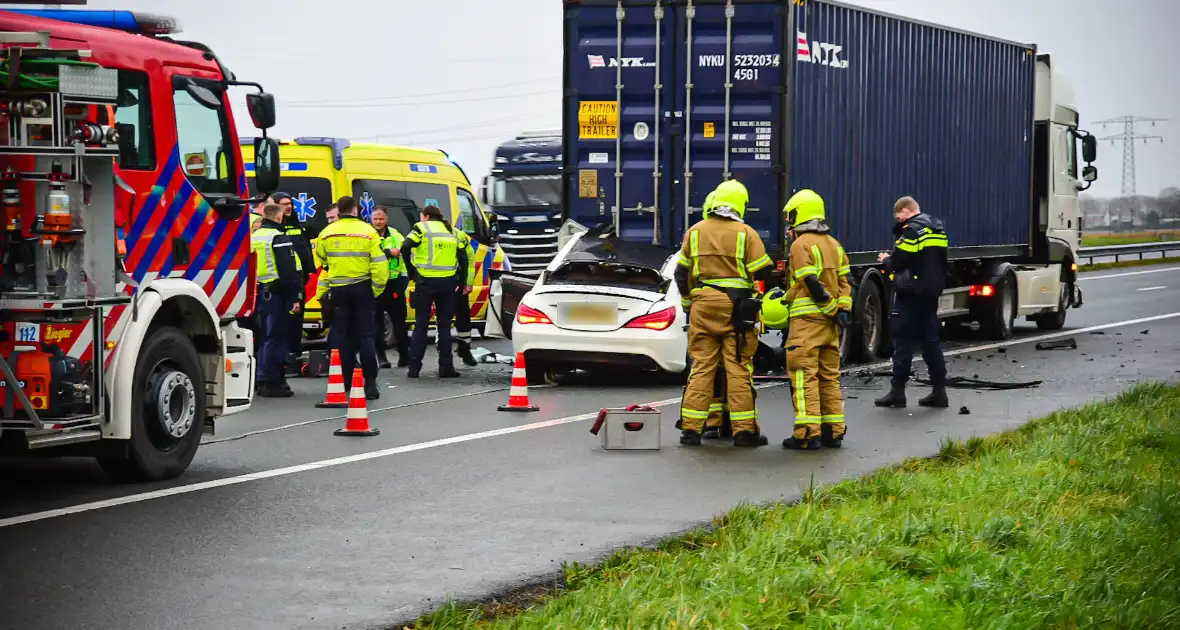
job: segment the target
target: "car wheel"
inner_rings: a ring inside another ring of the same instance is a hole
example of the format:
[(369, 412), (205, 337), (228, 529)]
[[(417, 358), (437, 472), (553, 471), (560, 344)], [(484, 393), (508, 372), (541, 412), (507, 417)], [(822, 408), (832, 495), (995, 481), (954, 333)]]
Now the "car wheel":
[(130, 439), (109, 445), (111, 450), (97, 457), (101, 468), (113, 479), (124, 482), (157, 481), (178, 477), (188, 468), (198, 448), (205, 418), (205, 380), (197, 351), (186, 333), (174, 327), (161, 327), (154, 331), (142, 346), (134, 371), (133, 379)]

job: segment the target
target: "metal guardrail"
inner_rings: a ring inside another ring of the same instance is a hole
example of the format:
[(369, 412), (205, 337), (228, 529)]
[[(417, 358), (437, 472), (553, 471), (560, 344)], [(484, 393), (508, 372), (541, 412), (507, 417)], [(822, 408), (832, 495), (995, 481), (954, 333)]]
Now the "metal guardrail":
[(1153, 242), (1105, 246), (1083, 247), (1078, 250), (1079, 258), (1087, 259), (1091, 265), (1098, 258), (1113, 258), (1115, 262), (1119, 262), (1121, 257), (1137, 256), (1139, 260), (1147, 260), (1146, 254), (1158, 254), (1160, 258), (1167, 257), (1169, 252), (1180, 253), (1180, 241), (1167, 241), (1165, 242)]

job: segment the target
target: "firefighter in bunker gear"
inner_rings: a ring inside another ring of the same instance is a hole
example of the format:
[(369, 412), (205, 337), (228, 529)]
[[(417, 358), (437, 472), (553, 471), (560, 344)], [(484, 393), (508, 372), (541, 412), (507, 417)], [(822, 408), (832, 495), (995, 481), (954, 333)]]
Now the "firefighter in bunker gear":
[(389, 262), (389, 279), (383, 292), (377, 299), (377, 307), (375, 311), (375, 339), (379, 368), (392, 368), (387, 355), (388, 350), (384, 332), (384, 323), (386, 315), (390, 319), (395, 345), (398, 355), (398, 367), (406, 367), (409, 362), (409, 338), (407, 322), (408, 314), (405, 295), (409, 280), (405, 276), (400, 252), (405, 236), (388, 224), (388, 210), (383, 206), (375, 206), (371, 213), (370, 221), (381, 239), (381, 247)]
[[(712, 440), (732, 437), (732, 428), (728, 416), (728, 406), (725, 402), (726, 383), (725, 378), (725, 370), (723, 365), (719, 365), (715, 377), (713, 399), (710, 404), (708, 417), (705, 422), (705, 429), (701, 437), (706, 440)], [(706, 218), (712, 206), (712, 201), (715, 196), (715, 192), (710, 192), (707, 196), (703, 208), (703, 214)], [(682, 430), (682, 420), (678, 418), (676, 424), (676, 430)]]
[(461, 375), (453, 366), (451, 330), (459, 272), (467, 267), (467, 252), (462, 249), (452, 227), (437, 206), (429, 205), (422, 209), (419, 223), (415, 224), (403, 243), (402, 254), (415, 283), (414, 300), (415, 324), (411, 342), (411, 353), (407, 377), (419, 379), (426, 348), (426, 337), (433, 307), (436, 323), (440, 378), (455, 378)]
[(821, 446), (840, 447), (846, 431), (840, 380), (839, 328), (848, 326), (852, 306), (849, 259), (838, 241), (829, 234), (823, 199), (812, 190), (804, 189), (793, 195), (784, 208), (792, 238), (787, 275), (788, 288), (785, 296), (789, 311), (787, 342), (787, 370), (792, 382), (795, 417), (794, 435), (783, 442), (783, 447), (790, 449), (815, 449)]
[(302, 267), (293, 242), (282, 230), (282, 207), (276, 204), (269, 204), (264, 207), (263, 220), (251, 236), (251, 245), (256, 257), (259, 311), (259, 332), (262, 339), (256, 391), (260, 397), (291, 397), (293, 393), (286, 381), (283, 366), (290, 337), (289, 330), (293, 323), (292, 313), (300, 310), (303, 299)]
[(344, 195), (337, 203), (341, 219), (323, 228), (317, 239), (315, 255), (322, 268), (317, 284), (317, 298), (322, 305), (328, 297), (325, 313), (329, 320), (328, 346), (339, 350), (342, 371), (347, 375), (352, 375), (358, 352), (363, 371), (365, 392), (367, 400), (375, 400), (381, 397), (377, 385), (378, 367), (374, 337), (376, 299), (385, 289), (388, 279), (389, 266), (379, 236), (373, 227), (358, 217), (355, 199)]
[(478, 363), (472, 353), (471, 344), (472, 323), (469, 296), (474, 285), (475, 267), (475, 253), (470, 236), (456, 225), (453, 230), (458, 242), (458, 248), (465, 252), (467, 262), (466, 267), (458, 269), (457, 284), (455, 296), (454, 316), (457, 346), (456, 353), (464, 362), (468, 366), (477, 366)]
[(681, 404), (681, 445), (698, 445), (711, 407), (717, 400), (714, 393), (715, 376), (719, 367), (723, 365), (726, 375), (725, 401), (728, 405), (735, 446), (759, 446), (767, 443), (759, 428), (752, 379), (752, 359), (757, 343), (757, 332), (749, 313), (758, 303), (753, 299), (755, 279), (770, 278), (772, 263), (757, 232), (743, 222), (749, 196), (746, 188), (734, 179), (720, 184), (713, 194), (707, 216), (688, 230), (681, 248), (675, 278), (682, 302), (689, 315), (689, 351), (693, 365)]
[(950, 405), (946, 392), (946, 365), (940, 342), (941, 323), (938, 317), (938, 300), (946, 285), (948, 240), (942, 221), (935, 217), (921, 212), (919, 204), (911, 197), (906, 196), (896, 200), (894, 210), (896, 242), (892, 254), (879, 254), (879, 261), (894, 280), (895, 293), (890, 321), (894, 349), (891, 391), (873, 402), (878, 407), (906, 407), (905, 386), (910, 376), (914, 344), (921, 344), (923, 359), (927, 366), (933, 390), (931, 394), (919, 400), (919, 406), (945, 408)]

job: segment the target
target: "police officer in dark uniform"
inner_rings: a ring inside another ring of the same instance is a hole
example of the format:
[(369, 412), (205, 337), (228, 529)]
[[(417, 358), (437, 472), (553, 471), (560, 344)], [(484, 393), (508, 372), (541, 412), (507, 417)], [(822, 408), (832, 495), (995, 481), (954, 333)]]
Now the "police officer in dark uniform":
[(891, 327), (893, 343), (892, 387), (888, 394), (873, 401), (877, 407), (906, 407), (905, 387), (910, 375), (914, 344), (921, 344), (923, 358), (929, 371), (933, 392), (919, 401), (919, 406), (944, 408), (949, 406), (946, 390), (947, 371), (940, 343), (940, 321), (937, 314), (939, 297), (946, 285), (948, 241), (942, 220), (921, 212), (919, 204), (910, 196), (897, 199), (894, 209), (896, 242), (892, 253), (879, 253), (879, 261), (894, 280), (895, 294), (891, 315)]
[(252, 249), (256, 255), (261, 346), (256, 392), (261, 397), (289, 397), (294, 395), (286, 381), (282, 362), (286, 356), (289, 331), (293, 318), (292, 313), (302, 311), (303, 289), (301, 265), (291, 238), (282, 231), (282, 208), (275, 203), (264, 206), (263, 220), (251, 239)]
[[(310, 242), (297, 215), (293, 210), (293, 200), (290, 194), (283, 192), (276, 192), (272, 197), (275, 202), (283, 208), (282, 229), (289, 238), (301, 263), (303, 282), (304, 286), (316, 268)], [(293, 313), (292, 324), (288, 332), (289, 336), (285, 369), (288, 374), (297, 374), (298, 361), (302, 353), (304, 311), (301, 307), (297, 312)]]

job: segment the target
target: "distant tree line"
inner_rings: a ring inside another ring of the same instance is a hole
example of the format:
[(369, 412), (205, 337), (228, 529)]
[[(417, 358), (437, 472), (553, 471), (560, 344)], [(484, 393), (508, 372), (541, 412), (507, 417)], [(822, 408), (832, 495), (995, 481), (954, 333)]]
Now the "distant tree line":
[(1149, 229), (1180, 229), (1180, 187), (1171, 186), (1161, 190), (1158, 196), (1137, 195), (1132, 197), (1100, 198), (1082, 194), (1080, 201), (1084, 229), (1093, 230), (1126, 231)]

